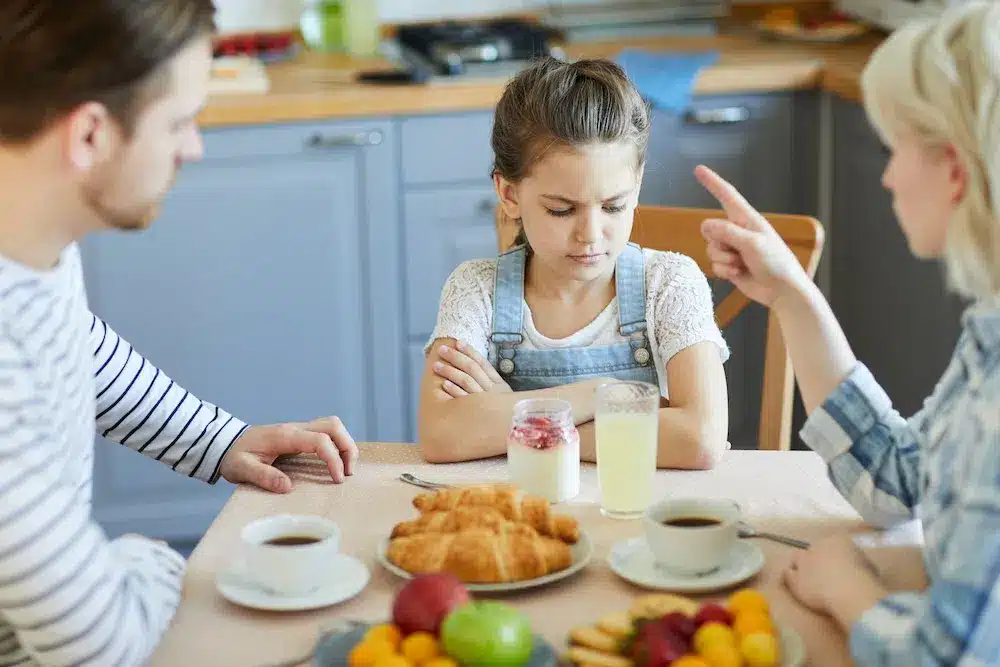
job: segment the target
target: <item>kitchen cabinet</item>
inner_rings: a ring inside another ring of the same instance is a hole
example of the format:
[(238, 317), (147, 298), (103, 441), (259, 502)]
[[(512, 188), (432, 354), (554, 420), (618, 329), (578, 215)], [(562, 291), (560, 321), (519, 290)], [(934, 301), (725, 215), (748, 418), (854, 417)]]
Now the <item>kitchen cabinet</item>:
[(717, 202), (694, 178), (692, 172), (697, 165), (705, 164), (728, 180), (762, 211), (788, 212), (793, 206), (792, 161), (792, 136), (793, 96), (786, 94), (748, 96), (703, 96), (694, 99), (688, 112), (679, 116), (658, 110), (654, 112), (647, 162), (639, 203), (670, 206), (718, 208)]
[(834, 101), (833, 217), (830, 223), (831, 234), (832, 306), (857, 357), (867, 364), (904, 416), (918, 411), (948, 363), (958, 336), (963, 302), (945, 290), (943, 267), (938, 263), (919, 260), (912, 256), (892, 210), (891, 196), (880, 183), (889, 155), (868, 123), (860, 105), (838, 99)]
[[(402, 439), (404, 354), (399, 343), (398, 217), (391, 193), (396, 193), (394, 127), (390, 122), (373, 120), (350, 123), (275, 126), (214, 131), (206, 135), (206, 160), (183, 169), (158, 221), (144, 234), (107, 234), (88, 239), (82, 247), (91, 308), (153, 362), (185, 388), (254, 424), (339, 415), (357, 439)], [(94, 512), (110, 534), (135, 531), (179, 541), (200, 537), (233, 489), (222, 481), (215, 487), (181, 477), (164, 466), (117, 445), (99, 442), (95, 468)]]

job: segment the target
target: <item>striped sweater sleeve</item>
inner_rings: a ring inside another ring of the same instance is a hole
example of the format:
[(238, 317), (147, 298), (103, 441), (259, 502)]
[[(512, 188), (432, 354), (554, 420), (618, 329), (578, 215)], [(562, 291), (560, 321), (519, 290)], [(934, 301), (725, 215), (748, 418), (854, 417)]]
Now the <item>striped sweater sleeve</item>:
[(90, 337), (94, 353), (97, 406), (97, 424), (101, 435), (164, 463), (179, 473), (213, 483), (217, 482), (222, 459), (232, 445), (247, 428), (246, 424), (213, 404), (200, 400), (181, 387), (140, 355), (103, 320), (93, 315)]
[(89, 485), (70, 482), (60, 471), (79, 464), (79, 451), (55, 436), (51, 414), (28, 354), (8, 337), (0, 337), (0, 614), (23, 652), (13, 665), (31, 661), (46, 665), (141, 664), (151, 653), (177, 607), (184, 566), (183, 558), (165, 546), (140, 537), (125, 537), (110, 543), (99, 525), (90, 517)]

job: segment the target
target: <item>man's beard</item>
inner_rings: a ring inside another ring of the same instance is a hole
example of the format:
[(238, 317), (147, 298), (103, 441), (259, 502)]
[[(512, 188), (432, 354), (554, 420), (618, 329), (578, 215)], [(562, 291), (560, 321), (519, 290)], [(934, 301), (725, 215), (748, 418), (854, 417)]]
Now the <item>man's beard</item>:
[(162, 196), (126, 208), (113, 206), (106, 201), (105, 191), (109, 188), (102, 187), (101, 183), (108, 182), (104, 179), (97, 179), (96, 183), (86, 185), (83, 191), (84, 203), (100, 221), (105, 228), (126, 231), (135, 231), (147, 229), (160, 214), (162, 207), (162, 199), (173, 185), (176, 175), (176, 171), (164, 191)]

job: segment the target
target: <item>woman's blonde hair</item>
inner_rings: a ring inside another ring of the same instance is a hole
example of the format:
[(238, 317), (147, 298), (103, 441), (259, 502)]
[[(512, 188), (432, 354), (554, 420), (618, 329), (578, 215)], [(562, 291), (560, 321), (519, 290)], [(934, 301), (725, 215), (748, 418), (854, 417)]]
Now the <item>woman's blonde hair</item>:
[(952, 146), (968, 174), (964, 196), (949, 223), (944, 259), (951, 287), (964, 296), (976, 299), (1000, 295), (1000, 220), (996, 199), (1000, 194), (1000, 2), (973, 2), (945, 12), (938, 20), (907, 25), (891, 35), (872, 56), (861, 78), (866, 113), (886, 144), (891, 146), (893, 137), (902, 129), (915, 134), (930, 147)]

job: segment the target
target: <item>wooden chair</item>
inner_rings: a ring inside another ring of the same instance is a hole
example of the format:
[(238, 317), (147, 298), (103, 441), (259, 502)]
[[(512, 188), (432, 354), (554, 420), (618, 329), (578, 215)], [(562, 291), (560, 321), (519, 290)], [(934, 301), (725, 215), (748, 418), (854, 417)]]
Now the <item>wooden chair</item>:
[[(761, 407), (758, 434), (758, 448), (766, 450), (790, 450), (794, 389), (794, 376), (776, 316), (770, 312), (767, 324)], [(692, 258), (709, 277), (714, 277), (707, 254), (707, 245), (700, 232), (701, 222), (707, 218), (726, 218), (722, 210), (645, 206), (639, 206), (636, 211), (631, 240), (646, 248), (683, 253)], [(764, 214), (768, 220), (790, 248), (810, 277), (814, 277), (822, 251), (824, 237), (823, 228), (815, 218), (801, 215)], [(749, 304), (748, 298), (734, 288), (716, 307), (715, 314), (720, 329), (726, 329)], [(510, 248), (517, 230), (506, 222), (498, 207), (496, 228), (499, 249)]]

